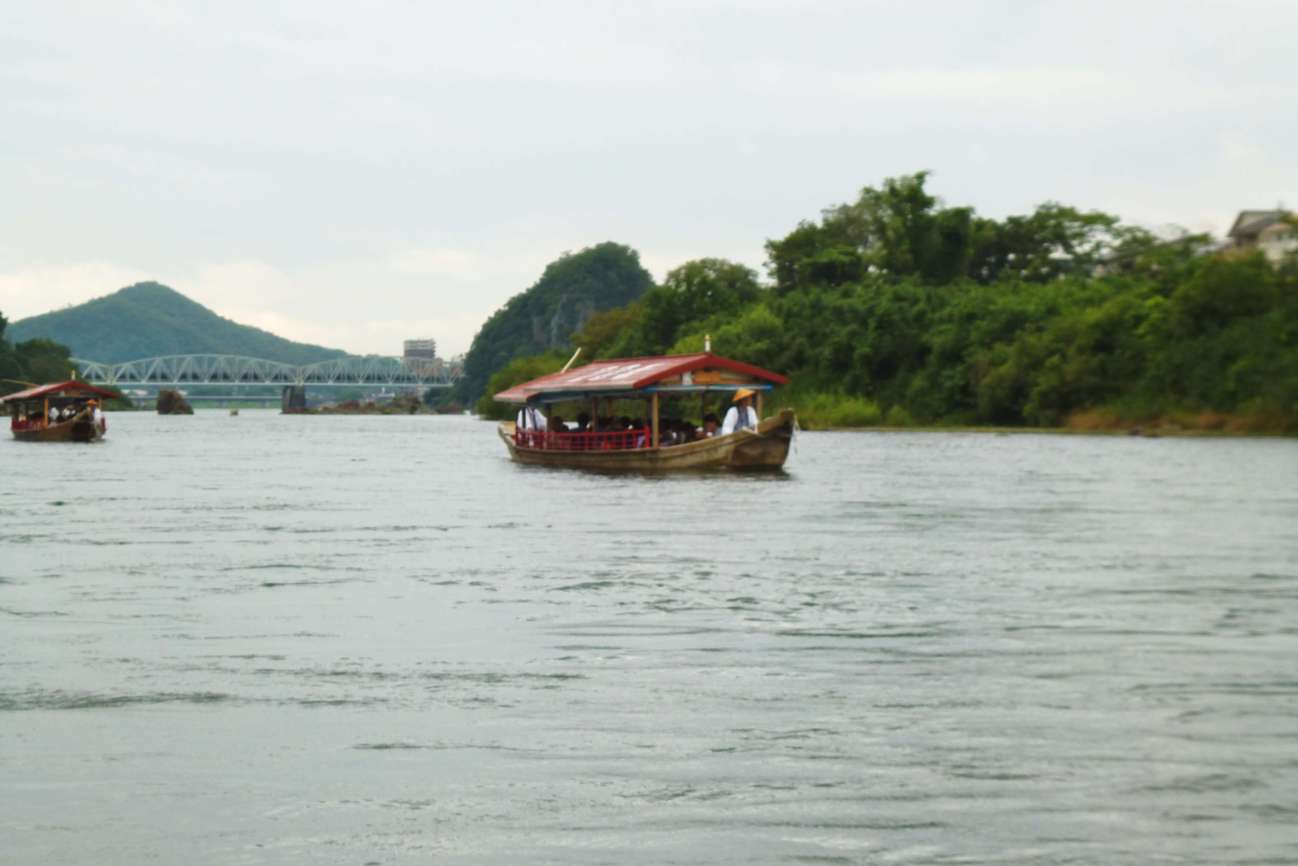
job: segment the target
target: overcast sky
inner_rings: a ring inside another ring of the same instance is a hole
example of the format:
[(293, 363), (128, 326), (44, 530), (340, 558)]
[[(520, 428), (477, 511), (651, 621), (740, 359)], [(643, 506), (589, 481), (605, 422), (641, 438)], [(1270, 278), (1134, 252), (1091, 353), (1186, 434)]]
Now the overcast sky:
[(92, 3), (43, 0), (0, 5), (0, 311), (13, 320), (109, 293), (132, 282), (153, 278), (240, 322), (354, 352), (399, 353), (401, 338), (432, 335), (447, 355), (465, 350), (483, 319), (560, 254), (609, 239), (634, 246), (655, 278), (690, 258), (721, 255), (761, 268), (764, 242), (890, 176), (930, 168), (930, 190), (997, 218), (1053, 199), (1153, 227), (1173, 224), (1223, 234), (1238, 209), (1298, 204), (1298, 2), (904, 2), (651, 2), (130, 2)]

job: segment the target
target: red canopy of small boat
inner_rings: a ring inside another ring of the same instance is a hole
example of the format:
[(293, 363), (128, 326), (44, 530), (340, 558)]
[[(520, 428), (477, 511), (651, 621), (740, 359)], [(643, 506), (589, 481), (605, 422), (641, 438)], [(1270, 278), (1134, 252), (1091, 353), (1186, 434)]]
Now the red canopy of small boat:
[(119, 396), (116, 392), (101, 389), (87, 383), (74, 380), (39, 386), (0, 397), (0, 403), (4, 403), (22, 400), (37, 399), (47, 396), (64, 392), (109, 398), (115, 398)]
[(498, 393), (493, 397), (497, 402), (522, 403), (537, 395), (566, 393), (617, 392), (638, 390), (665, 379), (704, 369), (723, 370), (780, 385), (787, 384), (787, 378), (765, 369), (708, 353), (698, 353), (688, 355), (662, 356), (596, 361), (578, 368), (537, 378)]

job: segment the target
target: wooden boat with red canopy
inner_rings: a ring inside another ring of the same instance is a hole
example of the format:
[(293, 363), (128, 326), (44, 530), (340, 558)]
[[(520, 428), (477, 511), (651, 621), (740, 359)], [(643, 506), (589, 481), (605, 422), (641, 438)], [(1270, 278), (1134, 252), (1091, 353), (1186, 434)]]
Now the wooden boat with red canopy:
[[(495, 401), (521, 406), (517, 420), (502, 422), (498, 432), (515, 462), (603, 470), (649, 471), (719, 468), (744, 469), (780, 468), (786, 460), (796, 421), (788, 408), (767, 419), (761, 419), (762, 399), (774, 386), (787, 384), (787, 378), (766, 369), (707, 353), (595, 361), (587, 365), (534, 379), (495, 394)], [(738, 396), (755, 398), (755, 410), (733, 432), (709, 434), (694, 431), (683, 441), (662, 428), (661, 409), (668, 398), (677, 406), (697, 400), (701, 416), (707, 399), (719, 397), (729, 408)], [(647, 420), (638, 425), (600, 426), (601, 406), (610, 411), (614, 401), (643, 400), (648, 404)], [(573, 430), (550, 423), (552, 407), (560, 403), (578, 405), (592, 419), (588, 429)], [(536, 413), (548, 418), (542, 430)]]
[(117, 393), (74, 380), (35, 387), (0, 397), (0, 403), (11, 408), (11, 430), (15, 438), (21, 441), (56, 442), (88, 442), (101, 440), (106, 433), (107, 424), (100, 407), (100, 400), (118, 397)]

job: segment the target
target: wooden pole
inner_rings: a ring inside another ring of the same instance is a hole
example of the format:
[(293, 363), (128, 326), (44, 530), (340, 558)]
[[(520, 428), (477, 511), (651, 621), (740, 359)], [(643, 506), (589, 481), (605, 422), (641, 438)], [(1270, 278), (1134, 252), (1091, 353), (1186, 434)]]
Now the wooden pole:
[(763, 412), (763, 391), (757, 391), (755, 401), (756, 414), (759, 421), (761, 420)]
[(651, 399), (651, 407), (652, 426), (651, 447), (655, 449), (659, 447), (660, 438), (659, 427), (659, 393), (653, 392)]

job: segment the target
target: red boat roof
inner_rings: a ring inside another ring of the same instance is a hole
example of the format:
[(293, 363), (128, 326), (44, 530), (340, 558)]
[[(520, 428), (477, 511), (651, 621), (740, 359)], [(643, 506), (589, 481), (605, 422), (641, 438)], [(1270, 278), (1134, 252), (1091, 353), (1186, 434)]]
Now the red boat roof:
[(541, 377), (515, 386), (494, 395), (496, 401), (508, 403), (525, 403), (533, 396), (560, 393), (618, 392), (639, 390), (665, 379), (706, 368), (729, 371), (780, 385), (787, 384), (787, 378), (776, 373), (738, 361), (706, 353), (688, 355), (662, 356), (595, 361), (585, 366)]
[(4, 403), (29, 399), (34, 399), (66, 391), (107, 398), (115, 398), (119, 396), (116, 392), (101, 389), (87, 383), (74, 380), (39, 386), (0, 397), (0, 403)]

